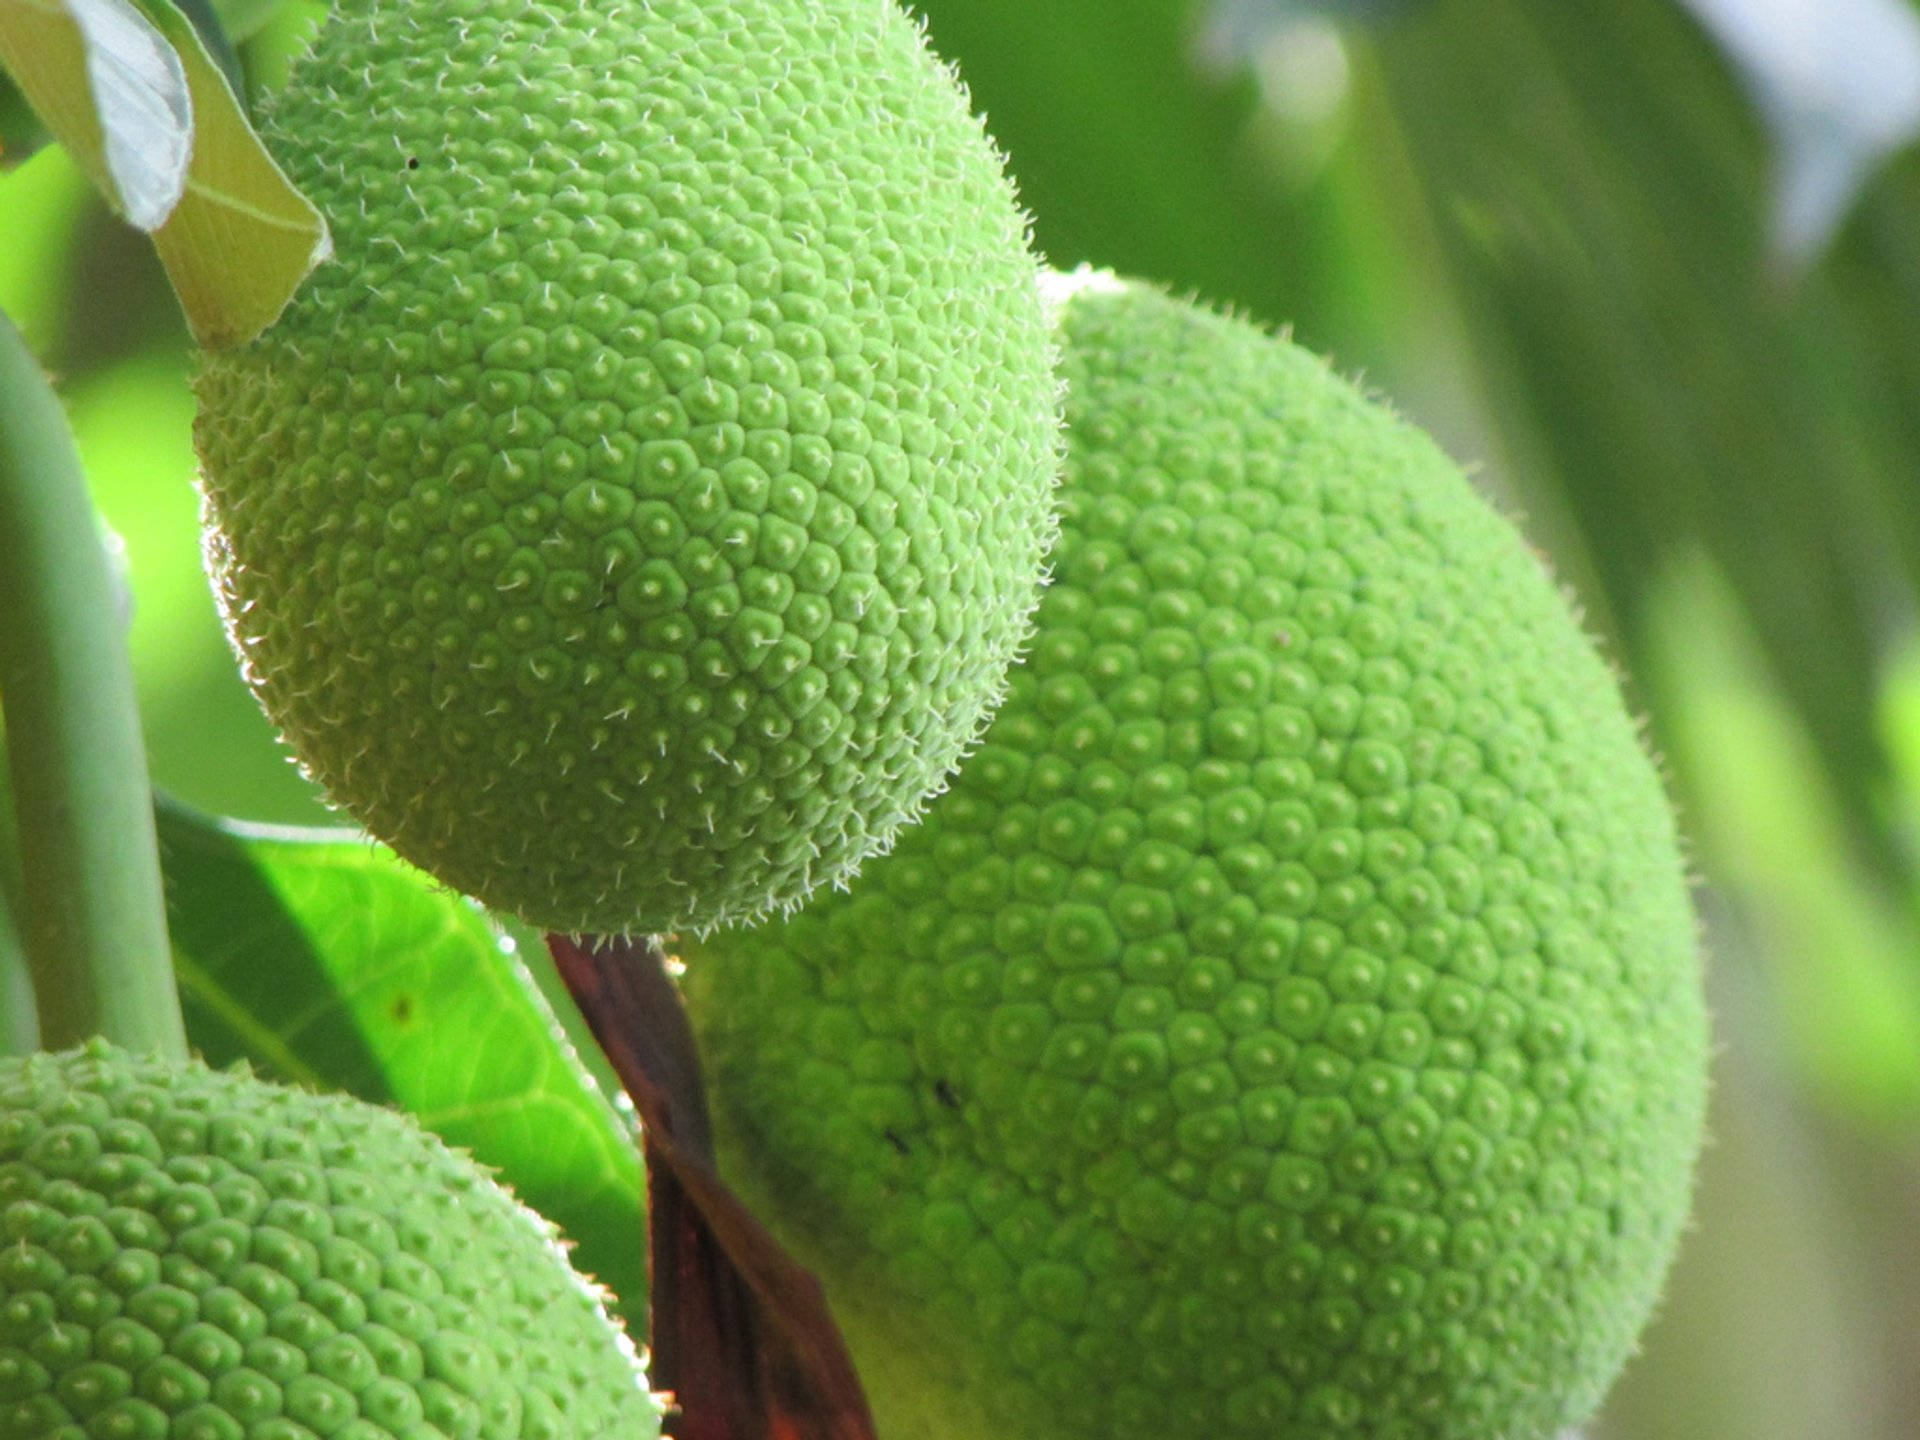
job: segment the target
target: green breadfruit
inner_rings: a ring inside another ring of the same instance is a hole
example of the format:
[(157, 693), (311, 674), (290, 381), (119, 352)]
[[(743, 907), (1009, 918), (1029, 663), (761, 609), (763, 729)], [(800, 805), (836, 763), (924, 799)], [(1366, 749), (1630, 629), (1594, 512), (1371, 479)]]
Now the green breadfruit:
[(977, 737), (1029, 625), (1053, 524), (1058, 389), (1024, 226), (998, 159), (956, 84), (892, 0), (615, 0), (593, 5), (493, 0), (345, 0), (261, 118), (266, 142), (331, 221), (337, 253), (258, 343), (208, 358), (197, 381), (210, 562), (248, 679), (308, 771), (371, 832), (449, 884), (548, 929), (606, 932), (704, 927), (789, 906), (887, 846)]
[(661, 1415), (633, 1347), (568, 1263), (549, 1226), (407, 1117), (341, 1097), (323, 1097), (196, 1065), (177, 1068), (101, 1046), (0, 1062), (0, 1438), (24, 1440), (653, 1440)]
[(1062, 537), (1031, 651), (980, 750), (895, 852), (780, 925), (710, 937), (682, 951), (730, 1175), (827, 1284), (889, 1440), (978, 1440), (1000, 1434), (1107, 1440), (1535, 1440), (1592, 1412), (1649, 1314), (1685, 1214), (1702, 1117), (1707, 1048), (1695, 931), (1669, 806), (1610, 675), (1538, 562), (1431, 443), (1297, 349), (1245, 325), (1103, 277), (1082, 277), (1062, 303), (1069, 434)]

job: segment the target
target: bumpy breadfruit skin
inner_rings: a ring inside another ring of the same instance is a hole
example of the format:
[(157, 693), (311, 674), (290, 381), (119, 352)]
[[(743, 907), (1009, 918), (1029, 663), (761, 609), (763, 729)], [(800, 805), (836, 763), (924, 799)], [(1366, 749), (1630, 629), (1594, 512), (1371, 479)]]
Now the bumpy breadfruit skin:
[(197, 382), (211, 568), (248, 678), (306, 768), (362, 825), (450, 885), (552, 930), (607, 932), (703, 927), (789, 906), (889, 844), (977, 737), (1029, 627), (1053, 521), (1059, 397), (1023, 222), (996, 155), (956, 84), (892, 0), (344, 0), (261, 118), (267, 144), (330, 220), (336, 251), (260, 342), (207, 360)]
[(1611, 677), (1538, 562), (1429, 441), (1288, 343), (1141, 288), (1083, 276), (1063, 315), (1069, 442), (1062, 539), (1030, 655), (978, 753), (895, 852), (783, 923), (683, 947), (730, 1175), (823, 1276), (892, 1440), (979, 1440), (990, 1434), (1177, 1440), (1535, 1440), (1590, 1415), (1650, 1311), (1684, 1216), (1702, 1122), (1706, 1045), (1695, 931), (1668, 804)]
[(74, 1052), (0, 1060), (0, 1436), (10, 1440), (592, 1440), (657, 1437), (660, 1413), (632, 1347), (569, 1265), (547, 1224), (405, 1116), (344, 1098), (319, 1096), (200, 1066), (173, 1067), (98, 1045)]

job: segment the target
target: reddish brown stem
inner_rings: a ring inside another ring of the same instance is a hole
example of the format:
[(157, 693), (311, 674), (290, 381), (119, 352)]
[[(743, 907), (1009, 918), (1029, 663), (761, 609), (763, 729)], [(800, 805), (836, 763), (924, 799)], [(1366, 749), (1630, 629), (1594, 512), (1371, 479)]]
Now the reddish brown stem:
[(649, 1194), (650, 1299), (653, 1384), (674, 1393), (678, 1414), (667, 1427), (676, 1440), (876, 1440), (862, 1386), (817, 1279), (797, 1264), (720, 1178), (714, 1161), (704, 1085), (694, 1036), (658, 941), (609, 940), (586, 942), (551, 934), (546, 940), (559, 972), (642, 1119)]

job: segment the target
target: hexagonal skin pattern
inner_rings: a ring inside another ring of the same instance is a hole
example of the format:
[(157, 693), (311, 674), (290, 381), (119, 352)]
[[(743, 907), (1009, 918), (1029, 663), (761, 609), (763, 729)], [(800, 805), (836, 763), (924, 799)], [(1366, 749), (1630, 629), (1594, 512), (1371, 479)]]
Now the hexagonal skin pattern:
[(1286, 342), (1142, 288), (1081, 276), (1063, 314), (1070, 438), (1063, 535), (1031, 652), (983, 745), (921, 825), (851, 887), (780, 923), (683, 947), (730, 1176), (824, 1278), (892, 1440), (982, 1440), (989, 1434), (1153, 1440), (1536, 1440), (1591, 1413), (1651, 1309), (1686, 1209), (1705, 1096), (1706, 1038), (1694, 926), (1668, 803), (1610, 676), (1536, 558), (1429, 441)]
[(956, 84), (892, 0), (345, 1), (261, 117), (268, 146), (330, 219), (336, 251), (259, 342), (208, 358), (197, 382), (210, 564), (249, 681), (305, 767), (363, 826), (450, 885), (548, 929), (610, 933), (703, 927), (788, 906), (886, 846), (978, 736), (1029, 626), (1055, 521), (1059, 385), (1022, 219), (994, 151)]
[(101, 1047), (0, 1062), (0, 1437), (17, 1440), (652, 1440), (661, 1415), (632, 1346), (567, 1262), (551, 1227), (408, 1118), (349, 1099), (315, 1095), (196, 1065), (179, 1069)]

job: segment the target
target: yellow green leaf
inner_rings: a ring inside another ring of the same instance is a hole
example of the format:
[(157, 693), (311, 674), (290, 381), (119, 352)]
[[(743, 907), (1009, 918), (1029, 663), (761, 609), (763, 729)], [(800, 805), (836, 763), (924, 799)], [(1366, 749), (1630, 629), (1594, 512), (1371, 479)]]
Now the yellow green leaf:
[(211, 350), (244, 343), (272, 324), (306, 275), (332, 250), (323, 216), (288, 181), (248, 123), (239, 102), (194, 29), (166, 0), (0, 0), (0, 59), (36, 111), (124, 218), (150, 232), (196, 340)]

